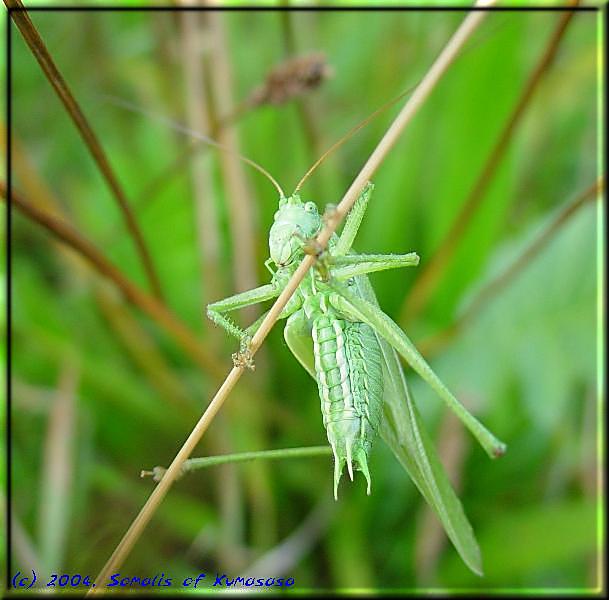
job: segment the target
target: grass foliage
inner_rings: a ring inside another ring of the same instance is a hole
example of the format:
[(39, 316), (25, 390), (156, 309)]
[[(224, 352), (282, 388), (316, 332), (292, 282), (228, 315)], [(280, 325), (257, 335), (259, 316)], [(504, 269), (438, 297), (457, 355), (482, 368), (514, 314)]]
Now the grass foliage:
[[(175, 581), (198, 572), (294, 576), (297, 588), (579, 588), (596, 586), (597, 284), (597, 208), (590, 201), (565, 224), (545, 247), (430, 360), (442, 379), (509, 447), (506, 457), (491, 462), (460, 427), (452, 427), (438, 398), (411, 374), (412, 391), (480, 541), (486, 577), (470, 575), (396, 460), (380, 440), (372, 458), (373, 495), (366, 497), (363, 478), (341, 484), (338, 504), (331, 499), (332, 463), (327, 457), (220, 466), (191, 473), (177, 483), (122, 570), (129, 575), (173, 574)], [(42, 570), (96, 575), (150, 492), (153, 481), (138, 479), (140, 470), (169, 463), (219, 382), (199, 368), (167, 332), (130, 305), (77, 257), (15, 211), (12, 232), (12, 377), (13, 513)], [(199, 254), (201, 231), (191, 177), (189, 161), (155, 193), (141, 192), (185, 147), (189, 140), (146, 116), (129, 113), (106, 101), (104, 95), (119, 96), (147, 110), (185, 122), (184, 55), (179, 17), (169, 12), (36, 12), (33, 21), (96, 132), (128, 197), (156, 265), (167, 304), (228, 371), (236, 344), (213, 329), (203, 310), (206, 302), (237, 292), (229, 188), (217, 155), (208, 150), (204, 163), (217, 216), (219, 285), (211, 290)], [(375, 192), (355, 247), (361, 252), (419, 252), (420, 268), (371, 275), (381, 306), (397, 320), (410, 289), (451, 227), (560, 16), (555, 12), (508, 12), (490, 15), (377, 173)], [(244, 98), (286, 54), (285, 47), (324, 52), (335, 75), (312, 93), (280, 106), (262, 106), (243, 115), (236, 124), (241, 152), (269, 169), (288, 193), (320, 152), (387, 100), (418, 81), (461, 20), (458, 12), (352, 12), (292, 12), (287, 23), (275, 12), (222, 13), (235, 102)], [(484, 283), (496, 278), (561, 208), (597, 179), (597, 75), (596, 14), (580, 13), (569, 24), (556, 59), (543, 78), (485, 194), (428, 303), (406, 329), (416, 343), (449, 327)], [(16, 30), (13, 34), (13, 136), (32, 171), (15, 170), (14, 187), (39, 206), (50, 195), (66, 217), (135, 283), (148, 290), (144, 272), (115, 201), (67, 115)], [(257, 357), (257, 371), (246, 375), (198, 448), (197, 456), (325, 444), (316, 387), (288, 351), (278, 325)], [(304, 187), (303, 196), (322, 205), (338, 201), (390, 122), (396, 107), (374, 121), (321, 166)], [(245, 203), (251, 203), (255, 281), (266, 283), (267, 234), (278, 200), (267, 180), (247, 169)], [(23, 545), (14, 546), (14, 565), (26, 568)], [(297, 542), (271, 554), (291, 534)], [(261, 573), (251, 571), (261, 557), (267, 557)], [(204, 66), (203, 54), (189, 57)]]

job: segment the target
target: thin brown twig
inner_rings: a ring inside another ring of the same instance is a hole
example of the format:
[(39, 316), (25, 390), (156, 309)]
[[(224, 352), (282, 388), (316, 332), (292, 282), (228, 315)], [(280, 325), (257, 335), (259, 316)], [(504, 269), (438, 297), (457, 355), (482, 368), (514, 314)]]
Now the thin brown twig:
[(74, 457), (76, 414), (76, 399), (80, 377), (78, 360), (69, 356), (61, 366), (59, 379), (52, 404), (49, 411), (45, 444), (42, 454), (43, 468), (39, 495), (40, 552), (44, 568), (49, 571), (60, 568), (63, 563), (70, 524), (69, 497), (74, 481)]
[[(191, 162), (191, 177), (193, 188), (193, 196), (196, 219), (196, 235), (200, 257), (201, 280), (204, 284), (203, 296), (205, 305), (214, 298), (222, 297), (222, 278), (219, 270), (220, 244), (217, 212), (215, 204), (211, 176), (211, 162), (200, 156)], [(202, 43), (204, 38), (200, 33), (201, 13), (185, 11), (179, 14), (180, 36), (182, 51), (182, 65), (184, 77), (186, 110), (188, 127), (195, 131), (208, 131), (211, 113), (205, 87), (204, 74), (202, 62), (203, 50)]]
[[(188, 12), (179, 13), (181, 60), (185, 91), (185, 102), (188, 128), (196, 132), (206, 132), (217, 128), (216, 104), (212, 91), (210, 71), (214, 59), (211, 55), (217, 42), (213, 40), (208, 22), (214, 13)], [(212, 173), (212, 157), (199, 154), (190, 160), (190, 171), (196, 220), (196, 237), (200, 252), (200, 273), (203, 286), (203, 305), (226, 295), (226, 279), (219, 267), (221, 251), (218, 217)], [(230, 570), (236, 570), (240, 567), (244, 514), (242, 485), (234, 465), (227, 464), (212, 474), (220, 517), (219, 542), (216, 546), (216, 560)], [(235, 448), (230, 434), (228, 415), (222, 415), (208, 440), (215, 453), (232, 453)], [(206, 336), (217, 348), (221, 343), (221, 331), (211, 327)], [(220, 157), (224, 157), (232, 152), (220, 152)]]
[[(100, 282), (91, 289), (102, 312), (117, 335), (123, 342), (136, 364), (145, 371), (161, 395), (173, 403), (185, 415), (195, 416), (194, 405), (188, 401), (188, 394), (183, 383), (154, 344), (151, 337), (138, 321), (133, 313), (126, 308), (122, 299), (120, 301), (105, 282)], [(14, 135), (11, 144), (12, 167), (21, 188), (28, 199), (38, 208), (59, 219), (69, 221), (68, 217), (47, 183), (43, 181), (22, 148), (18, 139)], [(90, 267), (84, 259), (57, 239), (56, 244), (58, 252), (66, 262), (69, 270), (75, 269), (81, 277), (86, 278), (87, 272), (91, 273)], [(3, 148), (2, 134), (5, 130), (0, 122), (0, 152)]]
[(421, 352), (426, 356), (432, 356), (443, 348), (463, 330), (464, 326), (479, 314), (482, 307), (490, 301), (517, 276), (522, 272), (567, 221), (581, 208), (588, 202), (597, 198), (604, 188), (604, 177), (601, 176), (598, 180), (576, 197), (573, 201), (566, 205), (546, 227), (507, 268), (480, 290), (468, 305), (466, 309), (457, 320), (446, 329), (423, 340), (418, 345)]
[[(252, 193), (248, 186), (243, 164), (234, 154), (221, 152), (218, 157), (226, 184), (227, 206), (230, 218), (228, 220), (231, 230), (231, 240), (234, 269), (234, 285), (237, 290), (245, 290), (253, 288), (257, 285), (256, 250), (254, 231), (255, 215), (253, 209)], [(234, 103), (232, 76), (232, 69), (229, 59), (229, 49), (221, 14), (211, 11), (207, 16), (210, 36), (212, 41), (210, 48), (210, 77), (214, 93), (215, 104), (229, 111)], [(239, 142), (234, 128), (229, 126), (218, 129), (218, 141), (226, 147), (239, 151)], [(243, 311), (248, 320), (254, 321), (260, 313), (257, 307), (252, 306)]]
[[(225, 187), (233, 265), (232, 271), (234, 290), (246, 290), (256, 287), (257, 281), (255, 228), (258, 216), (254, 210), (255, 204), (252, 191), (249, 185), (243, 162), (233, 153), (219, 152), (218, 158)], [(213, 11), (206, 14), (210, 41), (209, 73), (215, 105), (232, 114), (234, 103), (234, 87), (228, 33), (224, 23), (224, 15)], [(271, 491), (269, 466), (263, 462), (258, 462), (245, 474), (246, 486), (252, 518), (251, 538), (254, 546), (267, 547), (275, 542), (274, 532), (276, 519), (275, 501)], [(261, 404), (229, 405), (226, 415), (229, 421), (248, 424), (234, 433), (233, 438), (242, 448), (265, 447), (267, 441), (265, 433), (265, 414), (269, 413), (267, 399), (262, 395)], [(238, 136), (235, 128), (229, 124), (218, 128), (218, 141), (223, 145), (240, 153)], [(242, 309), (244, 322), (253, 322), (260, 316), (260, 307), (253, 305)], [(257, 357), (257, 370), (264, 375), (268, 375), (268, 358), (262, 351)], [(240, 488), (236, 468), (232, 465), (226, 467), (235, 478), (235, 487)], [(258, 382), (262, 385), (269, 382), (267, 377)], [(234, 554), (232, 548), (227, 548), (228, 555)], [(223, 488), (228, 478), (223, 477)], [(224, 521), (228, 525), (228, 516)]]
[(43, 41), (20, 0), (4, 0), (11, 16), (51, 85), (55, 90), (79, 132), (112, 192), (122, 214), (141, 260), (152, 291), (158, 299), (162, 298), (161, 285), (153, 264), (151, 256), (137, 222), (134, 214), (130, 207), (125, 193), (111, 167), (108, 159), (98, 139), (67, 84), (51, 57)]
[[(123, 293), (129, 301), (136, 305), (172, 335), (203, 370), (218, 378), (222, 376), (223, 370), (216, 358), (207, 351), (185, 325), (179, 321), (167, 307), (154, 297), (149, 295), (134, 284), (93, 245), (71, 226), (63, 220), (57, 218), (38, 208), (13, 190), (9, 202), (29, 218), (41, 225), (62, 241), (85, 257), (92, 266), (101, 274), (113, 282)], [(0, 182), (0, 195), (6, 200), (7, 192), (4, 182)]]
[[(407, 125), (430, 94), (443, 75), (456, 58), (462, 46), (484, 18), (486, 11), (477, 11), (469, 14), (438, 56), (421, 82), (391, 125), (347, 191), (339, 204), (326, 220), (323, 228), (316, 240), (321, 249), (325, 248), (331, 236), (353, 206), (359, 194), (395, 144)], [(100, 585), (113, 572), (120, 567), (143, 532), (181, 470), (183, 463), (190, 455), (242, 375), (245, 367), (234, 365), (202, 416), (168, 468), (167, 472), (149, 497), (96, 579), (97, 587), (90, 589), (87, 595), (104, 592), (104, 586)], [(281, 312), (317, 259), (315, 255), (306, 255), (267, 314), (251, 341), (250, 352), (254, 355), (278, 319)], [(479, 0), (476, 7), (490, 6), (493, 0)]]
[(442, 275), (450, 263), (459, 244), (478, 209), (487, 197), (486, 193), (508, 148), (517, 127), (528, 106), (531, 99), (540, 82), (555, 58), (566, 29), (575, 12), (567, 12), (562, 15), (542, 55), (525, 84), (522, 91), (472, 189), (455, 220), (433, 256), (420, 274), (407, 297), (400, 312), (400, 322), (405, 325), (422, 312), (440, 281)]

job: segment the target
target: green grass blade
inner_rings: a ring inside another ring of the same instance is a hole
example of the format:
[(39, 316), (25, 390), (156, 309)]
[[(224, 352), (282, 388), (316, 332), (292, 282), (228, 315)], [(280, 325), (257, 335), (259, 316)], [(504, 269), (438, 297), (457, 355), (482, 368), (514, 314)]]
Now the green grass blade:
[[(409, 393), (405, 377), (396, 352), (382, 337), (377, 335), (385, 360), (386, 371), (384, 401), (384, 418), (381, 428), (381, 435), (431, 507), (434, 509), (452, 543), (467, 566), (478, 575), (482, 575), (482, 564), (480, 552), (473, 530), (451, 485), (430, 438), (422, 426), (420, 415)], [(359, 277), (358, 284), (360, 291), (367, 300), (378, 305), (374, 292), (367, 278)]]

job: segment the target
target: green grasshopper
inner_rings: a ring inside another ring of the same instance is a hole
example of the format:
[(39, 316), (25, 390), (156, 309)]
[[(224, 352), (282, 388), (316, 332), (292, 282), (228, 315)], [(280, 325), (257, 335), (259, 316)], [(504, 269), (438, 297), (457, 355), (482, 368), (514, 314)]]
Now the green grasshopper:
[(275, 179), (257, 163), (231, 151), (212, 139), (165, 118), (143, 111), (124, 101), (118, 103), (125, 108), (146, 114), (164, 122), (175, 130), (199, 139), (222, 151), (231, 153), (265, 175), (279, 192), (279, 204), (269, 235), (270, 258), (264, 264), (273, 276), (270, 283), (207, 305), (207, 314), (212, 321), (240, 340), (240, 351), (232, 356), (236, 363), (253, 368), (249, 345), (265, 314), (244, 330), (236, 325), (225, 313), (277, 298), (307, 252), (318, 255), (318, 259), (283, 310), (279, 318), (287, 319), (284, 336), (290, 351), (318, 384), (324, 425), (334, 456), (334, 498), (338, 498), (338, 485), (345, 465), (352, 480), (354, 469), (361, 471), (367, 482), (367, 494), (371, 493), (371, 478), (368, 462), (375, 437), (379, 433), (440, 519), (449, 537), (468, 566), (478, 574), (482, 574), (479, 549), (469, 523), (424, 428), (416, 406), (411, 398), (398, 354), (428, 383), (472, 433), (491, 457), (499, 457), (507, 447), (482, 425), (449, 391), (398, 325), (381, 310), (367, 275), (372, 272), (418, 265), (418, 254), (356, 254), (352, 246), (364, 216), (373, 187), (370, 182), (366, 185), (347, 217), (341, 233), (333, 235), (325, 252), (320, 253), (315, 240), (327, 215), (333, 210), (330, 204), (322, 216), (314, 202), (302, 202), (299, 191), (304, 181), (325, 158), (373, 118), (405, 96), (408, 90), (379, 108), (321, 156), (302, 178), (292, 195), (287, 197)]
[[(390, 446), (400, 443), (400, 414), (410, 404), (403, 372), (395, 351), (430, 385), (473, 434), (492, 458), (505, 453), (505, 446), (474, 417), (453, 395), (434, 372), (399, 326), (380, 309), (367, 274), (383, 270), (418, 265), (418, 254), (357, 254), (351, 248), (364, 215), (374, 185), (368, 183), (350, 212), (340, 236), (334, 234), (315, 268), (311, 269), (278, 318), (287, 319), (284, 336), (288, 346), (296, 358), (316, 381), (318, 385), (324, 424), (334, 456), (334, 495), (336, 499), (338, 486), (345, 464), (352, 481), (354, 468), (365, 474), (368, 495), (372, 484), (367, 460), (379, 429)], [(270, 258), (264, 263), (272, 275), (271, 283), (207, 305), (207, 314), (212, 321), (240, 340), (240, 352), (233, 356), (237, 363), (253, 367), (247, 346), (265, 315), (245, 330), (225, 316), (227, 312), (276, 298), (281, 292), (306, 253), (318, 252), (314, 241), (324, 222), (315, 203), (302, 201), (298, 192), (299, 185), (295, 193), (287, 198), (280, 192), (279, 206), (269, 233)], [(385, 423), (382, 418), (384, 405), (391, 414)]]

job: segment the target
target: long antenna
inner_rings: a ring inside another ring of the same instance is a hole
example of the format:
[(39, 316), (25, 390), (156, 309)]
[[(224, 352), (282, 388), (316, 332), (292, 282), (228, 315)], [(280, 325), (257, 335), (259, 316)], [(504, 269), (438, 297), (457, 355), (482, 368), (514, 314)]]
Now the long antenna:
[(244, 162), (254, 168), (268, 178), (280, 194), (281, 198), (286, 197), (280, 185), (267, 170), (252, 160), (230, 149), (209, 137), (201, 133), (192, 130), (180, 123), (164, 116), (144, 109), (128, 101), (118, 97), (103, 94), (101, 97), (115, 105), (130, 111), (141, 114), (160, 122), (178, 132), (202, 141), (213, 147), (236, 157)]
[(298, 183), (294, 191), (294, 195), (298, 192), (304, 183), (313, 172), (325, 159), (328, 156), (341, 146), (361, 129), (381, 113), (414, 91), (418, 83), (387, 102), (377, 109), (365, 119), (355, 126), (344, 136), (323, 153), (309, 169)]

